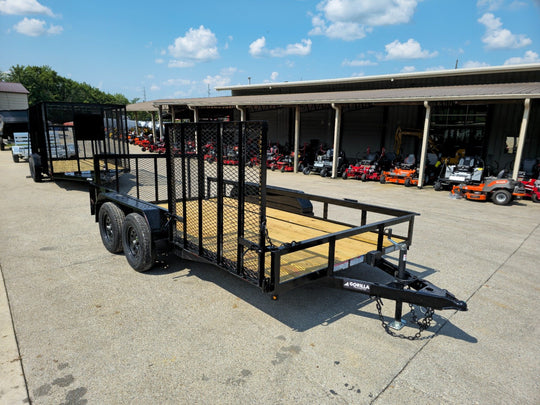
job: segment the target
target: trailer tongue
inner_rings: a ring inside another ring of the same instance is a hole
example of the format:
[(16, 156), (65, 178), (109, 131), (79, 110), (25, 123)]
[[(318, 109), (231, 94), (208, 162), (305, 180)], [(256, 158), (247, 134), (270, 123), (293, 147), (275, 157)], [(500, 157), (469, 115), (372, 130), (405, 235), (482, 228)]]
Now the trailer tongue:
[[(165, 240), (169, 249), (182, 257), (210, 263), (260, 288), (274, 298), (288, 290), (319, 279), (324, 279), (336, 287), (368, 295), (377, 299), (386, 298), (396, 301), (395, 322), (390, 326), (398, 328), (402, 325), (401, 315), (403, 302), (430, 308), (427, 315), (434, 309), (467, 310), (466, 303), (458, 300), (451, 294), (406, 271), (406, 253), (412, 241), (415, 213), (361, 203), (356, 201), (335, 199), (266, 185), (266, 124), (261, 122), (197, 123), (167, 124), (165, 128), (166, 153), (162, 155), (148, 154), (104, 154), (94, 156), (94, 174), (105, 168), (106, 176), (96, 176), (90, 187), (91, 211), (99, 225), (105, 247), (112, 252), (123, 250), (131, 266), (139, 271), (147, 271), (153, 266), (156, 255), (155, 241)], [(232, 146), (238, 150), (238, 165), (227, 165), (220, 159), (211, 163), (204, 157), (207, 144), (215, 145), (216, 154), (220, 156)], [(392, 280), (384, 282), (367, 281), (355, 273), (359, 265), (373, 272), (385, 273)], [(399, 250), (399, 262), (397, 267), (383, 256)]]

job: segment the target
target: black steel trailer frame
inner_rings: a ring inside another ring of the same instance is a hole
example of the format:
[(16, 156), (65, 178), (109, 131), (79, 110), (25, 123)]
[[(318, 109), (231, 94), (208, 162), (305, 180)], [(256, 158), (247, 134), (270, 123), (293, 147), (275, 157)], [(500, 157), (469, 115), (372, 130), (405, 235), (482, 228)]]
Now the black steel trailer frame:
[(126, 110), (125, 105), (55, 102), (42, 102), (29, 108), (29, 132), (32, 154), (29, 159), (30, 173), (35, 182), (40, 182), (45, 178), (56, 179), (85, 180), (93, 176), (93, 156), (100, 153), (129, 154), (127, 139), (128, 131)]
[[(181, 257), (213, 264), (246, 281), (257, 286), (274, 297), (288, 290), (318, 279), (326, 279), (334, 286), (378, 298), (388, 298), (396, 301), (395, 320), (401, 322), (401, 305), (405, 302), (435, 309), (467, 310), (467, 305), (448, 292), (406, 271), (406, 253), (412, 242), (415, 213), (361, 203), (353, 200), (331, 198), (266, 185), (266, 123), (249, 121), (165, 124), (166, 151), (165, 155), (145, 154), (132, 155), (114, 154), (94, 155), (95, 170), (104, 168), (113, 170), (115, 175), (107, 177), (97, 176), (90, 185), (91, 212), (99, 224), (104, 245), (113, 253), (123, 249), (129, 262), (136, 270), (145, 271), (152, 267), (155, 256), (155, 240), (167, 240), (167, 246)], [(227, 166), (219, 159), (215, 162), (204, 161), (204, 147), (213, 142), (219, 155), (233, 144), (238, 148), (239, 165)], [(340, 273), (346, 269), (353, 269), (361, 263), (391, 276), (392, 281), (384, 283), (368, 281)], [(330, 213), (337, 209), (350, 211), (350, 224), (332, 219)], [(394, 264), (383, 256), (394, 251), (400, 251), (399, 264)], [(123, 165), (128, 160), (131, 171), (114, 170)], [(262, 164), (251, 165), (254, 157)], [(319, 207), (319, 212), (313, 211), (313, 203)], [(376, 220), (368, 222), (368, 216)], [(358, 246), (365, 250), (355, 250)]]

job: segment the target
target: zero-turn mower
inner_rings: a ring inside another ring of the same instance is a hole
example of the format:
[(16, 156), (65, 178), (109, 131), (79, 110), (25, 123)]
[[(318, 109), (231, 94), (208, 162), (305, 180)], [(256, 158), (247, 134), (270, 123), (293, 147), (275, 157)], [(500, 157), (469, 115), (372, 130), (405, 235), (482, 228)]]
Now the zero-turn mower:
[(497, 205), (508, 205), (514, 200), (526, 196), (525, 187), (521, 182), (506, 178), (496, 177), (486, 177), (482, 183), (478, 184), (464, 184), (454, 185), (451, 191), (451, 195), (459, 197), (463, 197), (469, 200), (484, 201), (491, 199), (491, 201)]

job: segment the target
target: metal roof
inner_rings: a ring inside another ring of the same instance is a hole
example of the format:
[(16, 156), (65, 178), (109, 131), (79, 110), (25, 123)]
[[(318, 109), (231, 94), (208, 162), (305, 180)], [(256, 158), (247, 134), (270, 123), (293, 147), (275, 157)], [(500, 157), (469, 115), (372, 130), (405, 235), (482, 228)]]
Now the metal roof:
[(1, 82), (0, 80), (0, 92), (11, 93), (16, 93), (29, 94), (29, 92), (21, 83)]
[(242, 90), (249, 91), (281, 88), (308, 87), (330, 85), (353, 84), (375, 82), (400, 81), (405, 80), (415, 80), (422, 81), (427, 79), (431, 79), (466, 76), (483, 76), (487, 75), (529, 72), (538, 72), (540, 69), (540, 64), (534, 64), (510, 65), (488, 67), (466, 68), (418, 72), (390, 74), (329, 79), (286, 82), (278, 82), (258, 84), (240, 85), (218, 87), (215, 89), (219, 91), (228, 90)]
[(289, 106), (315, 104), (333, 104), (392, 103), (416, 103), (446, 101), (468, 101), (517, 100), (529, 98), (533, 99), (540, 98), (540, 82), (531, 82), (529, 83), (512, 83), (454, 86), (445, 86), (365, 90), (330, 92), (281, 94), (233, 96), (181, 99), (162, 99), (149, 102), (155, 106), (164, 105), (194, 107), (213, 107), (262, 106), (276, 105)]
[(126, 110), (129, 112), (146, 111), (146, 112), (151, 111), (158, 111), (158, 108), (154, 106), (154, 102), (152, 101), (147, 101), (149, 102), (144, 102), (132, 104), (130, 104), (126, 106)]

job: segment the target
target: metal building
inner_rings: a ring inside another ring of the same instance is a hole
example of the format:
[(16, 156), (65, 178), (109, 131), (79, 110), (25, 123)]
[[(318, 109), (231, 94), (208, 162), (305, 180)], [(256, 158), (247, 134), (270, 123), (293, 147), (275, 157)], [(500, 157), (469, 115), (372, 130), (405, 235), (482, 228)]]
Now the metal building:
[(13, 139), (13, 132), (28, 132), (28, 91), (21, 83), (16, 83), (0, 82), (0, 148), (4, 150), (4, 145), (7, 139)]
[[(339, 79), (281, 83), (271, 83), (223, 87), (216, 90), (230, 92), (230, 96), (201, 98), (156, 100), (149, 103), (159, 109), (159, 118), (196, 121), (216, 119), (247, 120), (266, 120), (269, 124), (268, 141), (289, 145), (295, 151), (306, 142), (334, 145), (334, 167), (332, 176), (336, 177), (337, 158), (340, 150), (350, 157), (363, 153), (368, 147), (372, 150), (393, 149), (397, 128), (420, 134), (420, 162), (425, 162), (429, 142), (441, 155), (452, 155), (458, 149), (466, 149), (468, 154), (481, 156), (485, 161), (500, 168), (508, 168), (515, 178), (524, 160), (540, 158), (540, 64), (393, 74)], [(141, 110), (145, 107), (136, 105), (128, 106), (128, 111)], [(424, 168), (421, 164), (420, 177), (424, 176)]]

